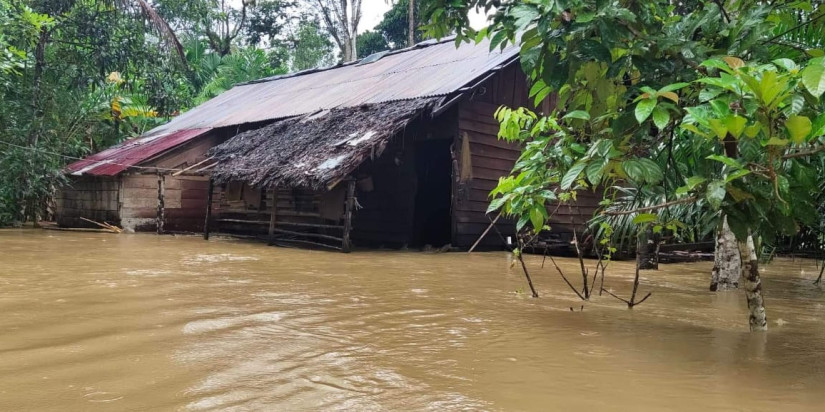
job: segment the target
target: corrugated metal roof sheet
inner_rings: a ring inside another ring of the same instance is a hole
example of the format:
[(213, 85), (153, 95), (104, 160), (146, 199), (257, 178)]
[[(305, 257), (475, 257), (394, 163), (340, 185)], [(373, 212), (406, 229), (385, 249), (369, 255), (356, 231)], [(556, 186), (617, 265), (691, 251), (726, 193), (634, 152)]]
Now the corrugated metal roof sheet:
[(236, 86), (228, 91), (177, 117), (167, 124), (152, 130), (150, 134), (207, 127), (214, 128), (290, 117), (314, 112), (323, 109), (352, 107), (367, 104), (419, 98), (449, 95), (470, 84), (490, 71), (512, 60), (518, 54), (518, 48), (513, 46), (500, 50), (489, 51), (489, 43), (463, 44), (457, 49), (453, 40), (421, 44), (406, 50), (388, 54), (374, 62), (366, 64), (351, 64), (324, 70), (278, 77)]
[(209, 128), (201, 128), (176, 131), (171, 133), (160, 134), (129, 140), (121, 143), (108, 149), (75, 162), (67, 166), (67, 171), (74, 175), (81, 175), (85, 174), (103, 176), (113, 176), (127, 169), (192, 139), (202, 135), (212, 129)]

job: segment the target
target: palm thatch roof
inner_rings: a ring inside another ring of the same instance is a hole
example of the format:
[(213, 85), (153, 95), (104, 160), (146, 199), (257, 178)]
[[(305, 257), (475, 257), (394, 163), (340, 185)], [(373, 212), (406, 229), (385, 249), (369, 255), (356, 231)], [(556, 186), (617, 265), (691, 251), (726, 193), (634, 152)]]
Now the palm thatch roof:
[(437, 97), (416, 99), (327, 110), (279, 121), (262, 128), (242, 133), (211, 150), (210, 154), (217, 162), (212, 171), (212, 176), (216, 183), (225, 183), (229, 181), (243, 181), (255, 187), (267, 188), (282, 187), (302, 187), (314, 189), (328, 188), (347, 176), (366, 160), (380, 155), (392, 137), (401, 130), (412, 120), (438, 102)]

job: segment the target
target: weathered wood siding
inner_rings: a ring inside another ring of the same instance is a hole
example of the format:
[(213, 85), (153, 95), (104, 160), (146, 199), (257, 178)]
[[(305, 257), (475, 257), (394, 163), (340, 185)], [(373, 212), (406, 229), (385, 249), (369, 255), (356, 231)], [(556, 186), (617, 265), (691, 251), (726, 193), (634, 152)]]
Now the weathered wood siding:
[[(520, 153), (518, 146), (497, 139), (499, 125), (493, 116), (498, 107), (505, 105), (511, 107), (534, 107), (527, 95), (528, 90), (526, 79), (517, 66), (510, 66), (483, 84), (483, 93), (477, 93), (459, 104), (458, 125), (459, 132), (454, 146), (458, 148), (456, 157), (458, 165), (455, 173), (454, 194), (454, 246), (470, 247), (489, 225), (496, 215), (485, 215), (489, 203), (489, 193), (497, 184), (499, 178), (508, 175)], [(554, 232), (566, 240), (574, 229), (580, 230), (596, 209), (598, 202), (597, 196), (590, 192), (581, 192), (575, 206), (565, 206), (558, 209), (550, 222)], [(503, 243), (499, 233), (505, 237), (514, 235), (514, 222), (502, 218), (496, 226), (498, 233), (492, 229), (481, 243), (481, 247), (494, 248), (502, 247)], [(536, 111), (548, 111), (554, 103), (549, 97)], [(471, 176), (466, 172), (462, 173), (462, 169), (470, 171)], [(469, 156), (462, 151), (469, 150)], [(470, 166), (465, 165), (469, 160)]]
[(174, 177), (166, 175), (164, 179), (164, 201), (165, 211), (164, 230), (171, 232), (199, 232), (203, 231), (206, 209), (206, 203), (208, 187), (208, 177), (196, 176), (182, 176)]
[[(276, 227), (293, 230), (295, 227), (286, 227), (285, 223), (326, 224), (339, 224), (343, 213), (343, 200), (340, 201), (337, 209), (341, 216), (332, 216), (325, 210), (321, 210), (327, 194), (309, 190), (295, 189), (276, 189), (274, 198), (271, 190), (267, 190), (262, 193), (260, 189), (252, 188), (245, 184), (234, 182), (229, 184), (214, 187), (213, 195), (212, 218), (214, 223), (212, 227), (214, 231), (236, 234), (251, 235), (266, 235), (268, 231), (273, 203), (276, 203)], [(342, 235), (339, 230), (335, 235)]]
[(101, 222), (106, 222), (114, 224), (119, 224), (118, 204), (119, 200), (119, 177), (105, 177), (83, 176), (81, 177), (70, 177), (68, 185), (58, 190), (56, 197), (56, 208), (55, 213), (58, 225), (66, 227), (98, 227), (93, 224), (82, 220), (81, 217)]

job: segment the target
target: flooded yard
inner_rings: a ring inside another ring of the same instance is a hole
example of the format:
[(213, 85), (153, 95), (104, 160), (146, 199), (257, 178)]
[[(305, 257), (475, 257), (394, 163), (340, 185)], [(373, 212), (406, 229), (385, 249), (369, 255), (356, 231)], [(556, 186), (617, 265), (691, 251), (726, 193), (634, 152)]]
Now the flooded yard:
[[(1, 230), (0, 245), (0, 410), (74, 411), (145, 410), (205, 411), (210, 410), (479, 410), (504, 411), (589, 410), (702, 410), (821, 411), (825, 406), (825, 291), (810, 284), (817, 274), (813, 261), (780, 259), (765, 268), (765, 289), (770, 331), (766, 334), (748, 332), (745, 300), (740, 292), (708, 293), (710, 263), (663, 266), (662, 270), (644, 272), (640, 292), (652, 291), (651, 299), (631, 311), (622, 303), (605, 295), (583, 305), (563, 284), (550, 264), (542, 270), (540, 256), (527, 257), (541, 299), (530, 299), (522, 273), (505, 252), (480, 253), (360, 252), (349, 254), (270, 247), (260, 243), (226, 239), (203, 240), (197, 237), (55, 232), (35, 230)], [(629, 295), (633, 262), (619, 262), (609, 268), (605, 285), (621, 296)], [(575, 277), (577, 260), (557, 259)]]

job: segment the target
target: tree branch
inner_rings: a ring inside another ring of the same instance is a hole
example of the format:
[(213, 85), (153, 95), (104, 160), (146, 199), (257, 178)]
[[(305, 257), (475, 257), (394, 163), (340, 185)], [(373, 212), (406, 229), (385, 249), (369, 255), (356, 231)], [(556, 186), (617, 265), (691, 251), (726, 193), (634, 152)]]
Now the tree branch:
[(588, 300), (583, 296), (581, 294), (572, 284), (566, 277), (561, 269), (557, 264), (553, 257), (550, 255), (545, 255), (550, 257), (550, 259), (554, 266), (565, 282), (576, 295), (583, 301)]
[(627, 211), (608, 211), (602, 212), (603, 215), (614, 216), (625, 215), (656, 210), (667, 207), (680, 204), (689, 203), (697, 200), (696, 196), (689, 197), (664, 203), (656, 205), (635, 209)]
[(792, 153), (788, 153), (782, 156), (782, 160), (785, 160), (795, 158), (803, 157), (815, 154), (820, 152), (825, 151), (825, 145), (821, 145), (812, 149), (794, 152)]

